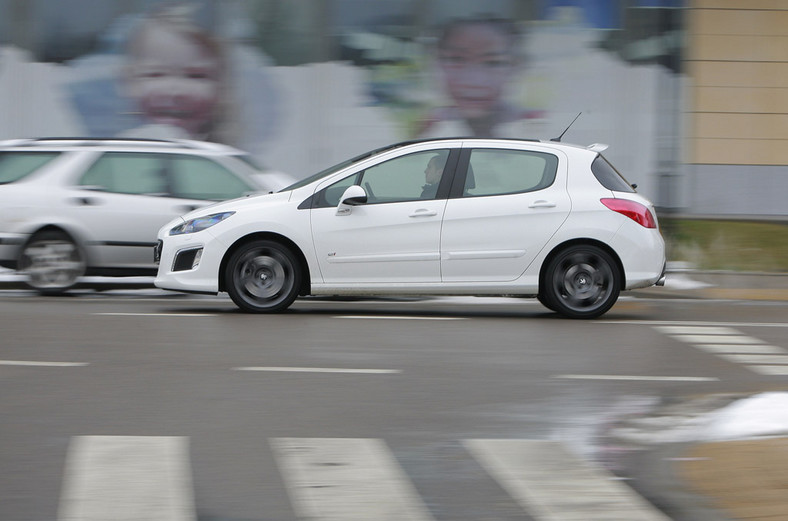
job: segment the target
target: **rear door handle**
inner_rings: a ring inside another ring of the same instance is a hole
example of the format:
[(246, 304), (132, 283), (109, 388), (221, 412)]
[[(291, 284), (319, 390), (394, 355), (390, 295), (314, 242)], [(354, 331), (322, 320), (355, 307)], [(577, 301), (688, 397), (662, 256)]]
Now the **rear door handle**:
[(556, 206), (556, 203), (552, 202), (553, 201), (541, 200), (537, 200), (530, 204), (528, 208), (552, 208)]
[(423, 209), (417, 209), (408, 216), (413, 218), (420, 217), (424, 217), (435, 216), (437, 215), (437, 211), (433, 210)]
[(69, 200), (70, 203), (79, 206), (98, 206), (103, 204), (103, 202), (100, 198), (85, 196), (83, 197), (74, 197)]

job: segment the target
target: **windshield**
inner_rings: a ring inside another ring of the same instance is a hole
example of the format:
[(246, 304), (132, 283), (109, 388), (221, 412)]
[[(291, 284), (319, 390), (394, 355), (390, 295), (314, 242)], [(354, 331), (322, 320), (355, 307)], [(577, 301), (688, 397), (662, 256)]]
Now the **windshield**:
[(328, 176), (345, 168), (353, 164), (373, 156), (382, 152), (388, 150), (402, 146), (409, 143), (405, 142), (406, 143), (398, 143), (379, 148), (359, 155), (328, 168), (317, 173), (282, 189), (280, 192), (294, 190), (305, 186), (313, 182)]
[(258, 171), (264, 171), (267, 169), (263, 165), (259, 163), (257, 159), (253, 157), (249, 154), (236, 154), (231, 157), (233, 157), (240, 160), (245, 163), (249, 166)]

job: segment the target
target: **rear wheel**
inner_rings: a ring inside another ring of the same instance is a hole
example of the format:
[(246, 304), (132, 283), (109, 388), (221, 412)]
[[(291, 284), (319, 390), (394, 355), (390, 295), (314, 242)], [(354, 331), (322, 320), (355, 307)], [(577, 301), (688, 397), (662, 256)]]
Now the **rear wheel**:
[(65, 233), (58, 231), (43, 231), (34, 235), (24, 247), (18, 259), (18, 271), (27, 277), (25, 283), (43, 295), (56, 295), (61, 294), (73, 286), (85, 272), (86, 266), (85, 257), (77, 244)]
[(591, 245), (574, 245), (566, 248), (551, 260), (546, 270), (540, 300), (549, 308), (570, 318), (596, 318), (608, 311), (616, 302), (620, 292), (621, 281), (616, 263), (610, 255), (599, 247)]
[(301, 271), (295, 255), (288, 248), (277, 242), (268, 240), (256, 240), (242, 246), (232, 254), (224, 274), (227, 291), (234, 303), (243, 311), (255, 313), (272, 313), (281, 311), (290, 306), (297, 296), (301, 285)]

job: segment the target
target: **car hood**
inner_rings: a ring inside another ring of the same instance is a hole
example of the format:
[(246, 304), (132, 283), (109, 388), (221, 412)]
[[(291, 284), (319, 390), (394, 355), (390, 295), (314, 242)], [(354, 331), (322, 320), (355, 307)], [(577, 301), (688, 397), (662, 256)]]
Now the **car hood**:
[(223, 212), (236, 211), (241, 211), (249, 207), (260, 208), (270, 204), (274, 204), (286, 202), (291, 198), (292, 191), (253, 195), (240, 198), (220, 202), (197, 209), (180, 217), (185, 221), (199, 217)]

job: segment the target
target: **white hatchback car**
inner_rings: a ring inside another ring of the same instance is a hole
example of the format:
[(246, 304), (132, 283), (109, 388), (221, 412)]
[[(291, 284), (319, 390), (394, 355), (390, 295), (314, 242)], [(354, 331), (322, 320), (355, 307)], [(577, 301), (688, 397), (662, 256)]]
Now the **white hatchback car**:
[(282, 311), (300, 295), (500, 295), (535, 296), (547, 307), (570, 318), (598, 318), (613, 306), (622, 290), (663, 284), (666, 253), (652, 204), (639, 195), (600, 153), (604, 145), (582, 147), (554, 142), (457, 138), (401, 143), (363, 154), (290, 186), (277, 193), (228, 201), (184, 215), (160, 229), (156, 256), (160, 263), (155, 285), (163, 289), (212, 294), (225, 291), (243, 311), (261, 313)]
[(64, 138), (60, 139), (24, 139), (0, 141), (0, 266), (20, 270), (29, 285), (45, 294), (61, 293), (74, 285), (82, 275), (155, 275), (157, 268), (150, 253), (160, 227), (177, 216), (220, 200), (233, 199), (249, 193), (263, 193), (279, 189), (286, 185), (279, 174), (262, 171), (252, 163), (245, 152), (223, 145), (193, 141)]

